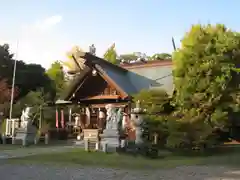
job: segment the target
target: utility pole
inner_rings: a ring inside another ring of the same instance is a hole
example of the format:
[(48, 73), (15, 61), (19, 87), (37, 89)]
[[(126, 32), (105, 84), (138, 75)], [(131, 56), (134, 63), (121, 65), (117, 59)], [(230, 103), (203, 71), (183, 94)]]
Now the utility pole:
[(42, 105), (40, 105), (39, 111), (40, 111), (39, 124), (39, 129), (43, 128), (42, 127)]
[(10, 107), (9, 118), (11, 121), (12, 117), (13, 102), (14, 100), (15, 86), (15, 79), (16, 73), (16, 69), (18, 54), (18, 47), (19, 43), (17, 40), (16, 58), (15, 56), (14, 65), (13, 74), (12, 83), (11, 96)]

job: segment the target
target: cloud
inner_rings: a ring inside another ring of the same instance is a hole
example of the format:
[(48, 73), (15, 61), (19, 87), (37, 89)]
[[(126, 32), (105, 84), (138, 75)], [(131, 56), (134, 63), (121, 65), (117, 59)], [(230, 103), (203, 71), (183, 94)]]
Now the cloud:
[(41, 30), (47, 30), (53, 27), (62, 21), (62, 16), (58, 15), (54, 15), (56, 16), (52, 16), (40, 21), (38, 21), (35, 23), (34, 24), (33, 28), (35, 28)]
[[(23, 25), (20, 29), (22, 29), (14, 35), (17, 35), (13, 38), (12, 33), (5, 34), (3, 35), (4, 39), (0, 43), (9, 43), (11, 52), (15, 54), (15, 58), (23, 60), (27, 63), (35, 63), (40, 64), (47, 68), (53, 61), (61, 59), (64, 57), (66, 50), (65, 51), (66, 45), (69, 45), (68, 40), (65, 36), (64, 32), (56, 25), (62, 22), (62, 16), (56, 15), (47, 18), (38, 20), (32, 23)], [(19, 42), (18, 49), (17, 46), (17, 41)], [(1, 35), (1, 29), (0, 32)], [(0, 39), (1, 41), (1, 36)]]

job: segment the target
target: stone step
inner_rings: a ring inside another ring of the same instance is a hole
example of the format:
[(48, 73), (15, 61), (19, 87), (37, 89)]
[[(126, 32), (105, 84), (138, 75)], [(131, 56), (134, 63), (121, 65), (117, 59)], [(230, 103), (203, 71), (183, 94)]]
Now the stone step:
[(80, 146), (83, 146), (84, 148), (84, 141), (82, 140), (77, 140), (73, 141), (73, 144)]

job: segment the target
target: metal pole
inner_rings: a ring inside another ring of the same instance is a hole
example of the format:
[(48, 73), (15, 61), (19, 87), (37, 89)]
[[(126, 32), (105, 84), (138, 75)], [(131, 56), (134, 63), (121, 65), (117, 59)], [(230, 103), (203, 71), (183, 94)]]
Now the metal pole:
[(42, 125), (42, 105), (40, 105), (40, 112), (39, 125), (39, 129), (41, 129)]
[(12, 84), (11, 95), (10, 110), (9, 115), (9, 119), (12, 119), (12, 113), (13, 103), (14, 97), (15, 83), (16, 68), (18, 53), (18, 47), (19, 43), (17, 40), (16, 58), (15, 56), (14, 65), (13, 73)]
[(176, 51), (176, 47), (174, 38), (172, 36), (172, 43), (174, 51)]

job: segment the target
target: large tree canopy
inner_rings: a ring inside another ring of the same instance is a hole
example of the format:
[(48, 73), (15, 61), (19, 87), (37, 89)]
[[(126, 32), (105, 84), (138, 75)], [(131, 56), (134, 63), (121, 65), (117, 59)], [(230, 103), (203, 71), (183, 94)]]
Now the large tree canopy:
[[(45, 91), (48, 91), (50, 87), (51, 88), (50, 84), (51, 82), (50, 78), (46, 75), (45, 70), (41, 65), (35, 64), (27, 64), (22, 61), (17, 61), (16, 70), (16, 77), (15, 84), (18, 88), (19, 92), (19, 97), (21, 97), (25, 96), (28, 92), (33, 91), (40, 88), (44, 88)], [(5, 45), (0, 46), (0, 78), (5, 79), (7, 80), (9, 85), (13, 84), (12, 83), (13, 70), (14, 66), (14, 61), (13, 56), (9, 51), (9, 47), (7, 44), (3, 44)]]
[[(175, 67), (174, 74), (176, 93), (176, 99), (179, 105), (186, 107), (192, 107), (194, 104), (197, 107), (204, 107), (204, 105), (208, 106), (213, 103), (218, 103), (229, 95), (230, 92), (235, 92), (239, 87), (239, 75), (236, 71), (240, 64), (240, 34), (232, 31), (221, 25), (212, 26), (210, 25), (205, 26), (197, 25), (192, 27), (191, 31), (187, 33), (182, 42), (182, 47), (174, 53), (174, 65)], [(206, 101), (206, 104), (202, 103)]]
[[(188, 136), (200, 143), (212, 133), (214, 129), (219, 129), (223, 130), (229, 122), (229, 114), (234, 111), (239, 111), (240, 93), (239, 82), (240, 78), (238, 68), (240, 64), (240, 34), (229, 29), (222, 25), (208, 25), (206, 26), (196, 25), (183, 37), (181, 48), (176, 51), (173, 56), (174, 64), (174, 79), (176, 94), (176, 103), (178, 106), (178, 116), (185, 125), (180, 127), (185, 128), (184, 132), (193, 132)], [(173, 138), (179, 137), (183, 139), (183, 136), (178, 135)], [(188, 124), (190, 129), (187, 130)]]
[[(25, 64), (24, 62), (20, 61), (17, 63), (16, 78), (16, 85), (20, 90), (21, 96), (23, 96), (27, 94), (27, 93), (31, 91), (35, 91), (38, 89), (43, 88), (44, 91), (47, 92), (51, 91), (51, 81), (50, 79), (45, 72), (45, 70), (41, 65), (35, 64)], [(28, 78), (25, 77), (30, 77)]]

